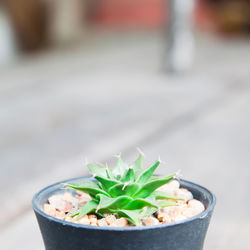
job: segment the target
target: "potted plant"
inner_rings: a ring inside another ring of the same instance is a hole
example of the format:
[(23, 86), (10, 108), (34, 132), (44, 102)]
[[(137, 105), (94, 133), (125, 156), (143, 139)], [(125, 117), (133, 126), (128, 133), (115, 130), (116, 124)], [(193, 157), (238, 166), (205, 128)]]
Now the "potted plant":
[(32, 203), (42, 234), (46, 250), (75, 250), (126, 249), (132, 250), (144, 249), (201, 250), (215, 203), (215, 196), (205, 188), (185, 180), (178, 180), (177, 175), (173, 174), (166, 176), (156, 176), (152, 174), (160, 164), (160, 160), (151, 166), (144, 169), (142, 165), (143, 154), (140, 154), (136, 161), (129, 165), (125, 164), (119, 155), (114, 169), (104, 166), (88, 164), (89, 169), (93, 176), (73, 179), (51, 185), (43, 189), (34, 196)]

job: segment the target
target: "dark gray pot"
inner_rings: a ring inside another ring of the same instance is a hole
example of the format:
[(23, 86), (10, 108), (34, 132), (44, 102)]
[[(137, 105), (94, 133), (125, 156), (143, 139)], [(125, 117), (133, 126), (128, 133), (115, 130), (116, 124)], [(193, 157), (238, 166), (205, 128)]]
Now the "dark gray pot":
[(91, 177), (77, 178), (54, 184), (45, 188), (36, 194), (31, 202), (36, 215), (44, 241), (45, 246), (47, 250), (202, 250), (205, 237), (210, 220), (216, 201), (215, 197), (209, 190), (195, 184), (181, 179), (181, 186), (191, 191), (196, 199), (202, 201), (206, 208), (205, 211), (198, 215), (189, 219), (176, 223), (155, 226), (139, 227), (115, 228), (109, 227), (105, 228), (72, 223), (60, 220), (45, 214), (42, 209), (43, 205), (52, 194), (64, 192), (61, 188), (61, 183), (72, 181), (76, 182)]

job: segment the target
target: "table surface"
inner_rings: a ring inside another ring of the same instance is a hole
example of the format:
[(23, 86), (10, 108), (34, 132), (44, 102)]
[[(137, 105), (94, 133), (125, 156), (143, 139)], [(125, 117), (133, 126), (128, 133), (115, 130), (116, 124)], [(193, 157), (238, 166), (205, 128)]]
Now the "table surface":
[(164, 162), (157, 173), (173, 172), (181, 168), (184, 178), (201, 184), (212, 190), (217, 195), (217, 206), (209, 229), (204, 250), (247, 250), (250, 243), (249, 233), (250, 229), (249, 197), (250, 158), (249, 154), (250, 142), (250, 77), (250, 44), (248, 40), (230, 40), (203, 35), (197, 37), (197, 52), (193, 69), (187, 74), (175, 76), (164, 72), (161, 62), (164, 57), (164, 40), (159, 33), (140, 33), (138, 34), (94, 34), (80, 44), (70, 49), (60, 49), (39, 55), (22, 58), (13, 65), (0, 70), (0, 163), (1, 167), (0, 186), (2, 212), (0, 216), (0, 241), (4, 250), (16, 250), (21, 248), (26, 250), (43, 249), (40, 233), (30, 206), (32, 195), (41, 188), (53, 182), (87, 174), (84, 164), (85, 158), (90, 161), (114, 163), (113, 155), (121, 152), (125, 159), (129, 161), (136, 157), (136, 147), (140, 147), (146, 155), (145, 164), (150, 163), (160, 155)]

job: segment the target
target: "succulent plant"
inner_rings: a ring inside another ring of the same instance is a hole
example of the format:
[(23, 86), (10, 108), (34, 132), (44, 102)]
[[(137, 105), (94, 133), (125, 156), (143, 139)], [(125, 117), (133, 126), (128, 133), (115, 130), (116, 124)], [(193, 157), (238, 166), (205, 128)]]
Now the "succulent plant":
[(158, 188), (167, 183), (176, 177), (176, 174), (172, 174), (167, 176), (153, 176), (154, 172), (160, 164), (160, 160), (158, 160), (151, 166), (145, 169), (142, 167), (143, 155), (140, 153), (138, 158), (132, 164), (128, 165), (118, 155), (115, 167), (111, 169), (107, 166), (102, 166), (91, 164), (86, 165), (93, 176), (93, 181), (84, 181), (76, 183), (66, 183), (66, 187), (82, 191), (89, 194), (91, 196), (92, 200), (71, 213), (72, 217), (77, 216), (76, 219), (79, 219), (86, 214), (91, 214), (95, 213), (102, 218), (105, 214), (116, 214), (121, 217), (124, 217), (134, 225), (141, 225), (141, 219), (152, 214), (161, 207), (176, 206), (177, 203), (169, 200), (178, 200), (178, 198), (169, 196), (165, 193), (157, 190)]

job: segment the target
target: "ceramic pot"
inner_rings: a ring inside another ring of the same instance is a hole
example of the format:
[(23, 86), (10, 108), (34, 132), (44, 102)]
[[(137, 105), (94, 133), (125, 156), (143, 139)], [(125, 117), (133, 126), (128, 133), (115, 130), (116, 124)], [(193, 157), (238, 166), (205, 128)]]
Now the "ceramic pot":
[(42, 235), (46, 250), (202, 250), (204, 241), (216, 200), (214, 195), (207, 189), (196, 184), (184, 180), (180, 180), (181, 186), (190, 190), (193, 194), (194, 198), (200, 200), (205, 206), (205, 211), (191, 218), (179, 222), (168, 224), (163, 224), (155, 226), (133, 227), (118, 228), (112, 227), (101, 227), (85, 225), (68, 222), (49, 216), (43, 212), (43, 206), (51, 195), (65, 192), (62, 188), (62, 183), (69, 182), (75, 182), (88, 179), (92, 180), (92, 177), (84, 177), (64, 181), (54, 184), (43, 189), (34, 196), (32, 201), (32, 205), (38, 221)]

